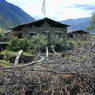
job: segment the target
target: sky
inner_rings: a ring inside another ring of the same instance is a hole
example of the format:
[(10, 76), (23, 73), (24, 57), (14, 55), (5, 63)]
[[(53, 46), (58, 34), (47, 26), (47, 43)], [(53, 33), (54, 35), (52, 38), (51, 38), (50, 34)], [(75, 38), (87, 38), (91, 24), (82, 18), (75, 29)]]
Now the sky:
[[(94, 15), (95, 9), (95, 0), (46, 0), (46, 17), (47, 17), (57, 20), (73, 19), (81, 18), (86, 17), (88, 17), (92, 15), (93, 13)], [(42, 13), (42, 6), (43, 0), (7, 0), (7, 1), (16, 5), (23, 9), (23, 10), (33, 17), (37, 19), (43, 18), (45, 16)]]

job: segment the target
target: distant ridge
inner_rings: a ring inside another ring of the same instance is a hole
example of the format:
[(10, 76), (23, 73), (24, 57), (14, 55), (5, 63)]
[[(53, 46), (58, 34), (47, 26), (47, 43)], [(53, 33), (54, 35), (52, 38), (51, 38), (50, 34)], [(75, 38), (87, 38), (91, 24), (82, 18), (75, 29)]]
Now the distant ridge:
[(34, 18), (33, 18), (29, 15), (23, 11), (23, 10), (16, 6), (10, 3), (5, 0), (0, 0), (0, 28), (3, 28), (8, 30), (10, 28), (16, 25), (23, 24), (23, 23), (27, 23), (34, 20)]
[(68, 19), (60, 22), (70, 25), (69, 30), (82, 30), (86, 31), (90, 33), (95, 33), (93, 29), (93, 31), (87, 31), (87, 26), (89, 25), (91, 18), (92, 17), (87, 17), (83, 18), (73, 19)]

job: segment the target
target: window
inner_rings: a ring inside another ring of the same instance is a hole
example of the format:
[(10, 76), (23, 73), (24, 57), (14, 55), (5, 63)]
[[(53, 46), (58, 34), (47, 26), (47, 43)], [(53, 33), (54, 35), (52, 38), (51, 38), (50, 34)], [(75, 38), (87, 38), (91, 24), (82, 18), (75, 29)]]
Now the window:
[(62, 34), (60, 33), (56, 33), (56, 38), (60, 38)]
[(44, 31), (43, 33), (48, 39), (49, 33), (49, 31)]
[(31, 38), (37, 34), (36, 32), (31, 32), (30, 34), (30, 38)]
[(18, 33), (18, 38), (22, 38), (22, 33)]

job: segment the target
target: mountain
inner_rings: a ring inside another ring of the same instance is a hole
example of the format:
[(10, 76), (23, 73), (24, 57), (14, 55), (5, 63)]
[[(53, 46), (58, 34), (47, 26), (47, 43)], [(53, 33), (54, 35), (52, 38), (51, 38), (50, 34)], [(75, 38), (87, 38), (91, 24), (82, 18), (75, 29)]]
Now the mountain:
[(34, 20), (34, 18), (33, 18), (29, 15), (23, 11), (23, 10), (16, 6), (10, 3), (5, 0), (0, 0), (0, 28), (8, 29), (16, 25), (17, 25), (29, 22)]
[(76, 30), (80, 29), (91, 33), (95, 31), (87, 31), (87, 26), (88, 26), (91, 19), (91, 17), (86, 17), (86, 18), (72, 19), (68, 19), (60, 22), (70, 25), (69, 30)]

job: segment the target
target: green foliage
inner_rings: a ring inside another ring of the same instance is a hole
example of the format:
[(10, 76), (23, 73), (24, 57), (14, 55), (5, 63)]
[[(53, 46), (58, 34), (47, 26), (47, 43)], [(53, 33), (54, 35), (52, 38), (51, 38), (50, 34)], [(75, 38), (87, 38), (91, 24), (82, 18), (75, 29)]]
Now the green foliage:
[(4, 29), (0, 28), (0, 37), (4, 37), (4, 32), (6, 31)]
[(34, 36), (33, 35), (31, 42), (31, 48), (34, 52), (41, 51), (39, 50), (44, 51), (46, 46), (47, 46), (47, 40), (46, 36), (45, 36), (42, 34), (38, 34)]
[(65, 38), (56, 38), (56, 36), (54, 37), (52, 37), (51, 41), (50, 41), (48, 46), (49, 48), (52, 44), (53, 45), (56, 51), (61, 51), (73, 49), (77, 44), (76, 41), (72, 40), (69, 40)]
[(63, 42), (63, 46), (62, 44), (64, 50), (69, 50), (74, 48), (74, 46), (75, 48), (77, 44), (76, 41), (72, 40), (67, 40)]
[(32, 37), (32, 40), (24, 39), (12, 38), (9, 43), (8, 50), (11, 51), (17, 51), (21, 50), (29, 52), (31, 51), (36, 52), (42, 50), (40, 51), (44, 51), (46, 46), (47, 46), (47, 40), (45, 36), (41, 34), (39, 34), (37, 35)]
[[(3, 55), (10, 56), (8, 55), (15, 56), (18, 54), (18, 50), (17, 52), (13, 51), (3, 50), (5, 51), (1, 51), (0, 54)], [(23, 55), (27, 56), (31, 56), (31, 52), (23, 52)]]
[[(61, 41), (59, 41), (59, 46), (60, 46), (58, 50), (62, 50), (61, 51), (73, 49), (77, 46), (77, 42), (73, 40), (65, 39), (61, 39)], [(58, 45), (58, 44), (57, 43), (57, 45)]]
[(4, 60), (0, 60), (0, 67), (7, 67), (11, 66), (9, 63), (9, 61)]
[(30, 51), (31, 49), (31, 41), (27, 39), (23, 39), (19, 40), (19, 48), (25, 51)]
[(91, 21), (90, 19), (90, 24), (87, 28), (87, 30), (91, 30), (95, 29), (95, 14), (93, 14), (92, 17)]
[(31, 17), (19, 8), (7, 2), (8, 1), (5, 2), (5, 0), (1, 0), (4, 1), (4, 2), (2, 2), (0, 0), (0, 27), (4, 28), (4, 29), (8, 30), (12, 27), (16, 25), (17, 25), (29, 22), (29, 21), (33, 21), (35, 19)]
[(57, 40), (61, 40), (56, 38), (56, 34), (52, 33), (54, 34), (51, 34), (51, 37), (49, 41), (48, 39), (48, 46), (54, 45), (55, 46), (59, 41)]
[(0, 37), (3, 37), (5, 35), (2, 33), (0, 33)]
[(33, 36), (31, 40), (25, 39), (12, 38), (9, 43), (8, 50), (11, 51), (17, 51), (22, 50), (28, 52), (34, 52), (32, 53), (39, 52), (40, 51), (45, 52), (46, 47), (48, 47), (50, 52), (51, 50), (52, 52), (51, 46), (54, 46), (55, 50), (59, 52), (61, 51), (73, 49), (77, 47), (85, 44), (87, 42), (83, 41), (80, 41), (82, 40), (78, 41), (72, 39), (60, 38), (55, 38), (57, 37), (53, 35), (51, 39), (50, 40), (48, 39), (47, 38), (45, 35), (41, 34), (36, 34), (38, 35)]
[(9, 43), (8, 50), (13, 51), (19, 51), (20, 50), (29, 51), (31, 47), (31, 41), (27, 39), (24, 39), (12, 38)]
[(11, 51), (16, 51), (20, 50), (19, 43), (19, 39), (17, 38), (12, 38), (10, 41), (8, 49)]

